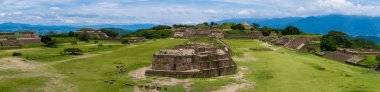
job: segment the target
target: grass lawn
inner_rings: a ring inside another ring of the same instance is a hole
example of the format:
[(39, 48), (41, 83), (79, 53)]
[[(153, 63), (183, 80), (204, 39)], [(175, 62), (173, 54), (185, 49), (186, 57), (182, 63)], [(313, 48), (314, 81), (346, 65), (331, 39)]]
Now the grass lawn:
[[(61, 56), (60, 53), (61, 52), (66, 48), (74, 48), (72, 47), (78, 48), (84, 51), (85, 52), (89, 52), (103, 50), (109, 50), (118, 48), (123, 46), (120, 42), (100, 41), (96, 45), (94, 42), (90, 41), (91, 42), (78, 42), (78, 43), (74, 45), (69, 43), (64, 43), (58, 44), (58, 48), (52, 48), (34, 45), (23, 46), (23, 48), (22, 49), (4, 50), (0, 50), (0, 57), (9, 57), (11, 56), (13, 52), (18, 52), (22, 53), (21, 59), (22, 58), (28, 58), (32, 60), (41, 61), (55, 61), (50, 59), (66, 59), (71, 57), (69, 56)], [(98, 44), (105, 44), (101, 47), (98, 47)], [(109, 45), (112, 45), (112, 47), (109, 47)]]
[(367, 59), (359, 63), (361, 64), (373, 66), (377, 64), (379, 64), (379, 63), (376, 59), (376, 55), (369, 55), (364, 57), (366, 58), (364, 59)]
[[(114, 47), (94, 52), (88, 52), (81, 56), (66, 56), (54, 58), (39, 59), (35, 60), (38, 65), (36, 69), (32, 71), (6, 70), (0, 72), (0, 91), (10, 92), (19, 91), (47, 91), (59, 92), (63, 91), (78, 92), (133, 92), (133, 87), (129, 86), (124, 86), (125, 83), (138, 85), (139, 84), (151, 82), (160, 77), (148, 77), (149, 80), (134, 80), (128, 76), (128, 72), (151, 65), (152, 59), (152, 54), (159, 50), (171, 48), (176, 45), (187, 41), (183, 39), (160, 39), (141, 43), (137, 43), (129, 45), (114, 45)], [(252, 89), (241, 89), (237, 92), (332, 92), (375, 92), (380, 90), (380, 74), (372, 70), (353, 66), (316, 56), (310, 53), (305, 53), (297, 52), (279, 47), (268, 47), (261, 42), (256, 40), (242, 39), (224, 39), (225, 42), (230, 45), (233, 51), (233, 57), (237, 63), (239, 68), (245, 68), (249, 69), (244, 73), (243, 79), (248, 81), (255, 87)], [(226, 76), (211, 78), (194, 78), (189, 80), (192, 82), (189, 92), (206, 92), (220, 89), (224, 86), (235, 83), (239, 85), (243, 81), (230, 78), (236, 75), (230, 75)], [(16, 50), (27, 56), (34, 56), (56, 54), (66, 47), (77, 47), (87, 51), (98, 46), (96, 44), (84, 43), (78, 43), (78, 45), (63, 44), (61, 48), (47, 48), (43, 47), (23, 49)], [(169, 92), (184, 92), (185, 88), (181, 85), (175, 85), (171, 86), (167, 86)], [(115, 74), (115, 65), (125, 65), (126, 73)], [(14, 51), (0, 51), (0, 56), (6, 57)], [(112, 79), (117, 80), (112, 85), (103, 81)], [(104, 44), (117, 44), (112, 42), (108, 42)], [(0, 62), (0, 66), (5, 64)]]
[[(236, 53), (248, 53), (250, 57), (255, 59), (248, 62), (238, 62), (238, 67), (250, 67), (248, 68), (255, 71), (246, 75), (246, 79), (256, 82), (255, 86), (254, 91), (259, 92), (375, 92), (380, 90), (379, 86), (380, 78), (380, 73), (374, 71), (369, 69), (361, 68), (345, 64), (316, 56), (309, 53), (302, 53), (293, 51), (286, 49), (274, 47), (271, 48), (278, 48), (274, 51), (255, 51), (244, 49), (245, 48), (260, 48), (262, 43), (258, 41), (254, 40), (245, 40), (228, 39), (223, 40), (230, 45)], [(251, 92), (249, 89), (247, 92)]]

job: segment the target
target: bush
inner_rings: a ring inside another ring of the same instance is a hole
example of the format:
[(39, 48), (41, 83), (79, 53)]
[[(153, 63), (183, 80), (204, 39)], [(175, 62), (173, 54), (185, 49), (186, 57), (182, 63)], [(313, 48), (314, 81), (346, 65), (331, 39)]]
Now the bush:
[(47, 35), (46, 36), (42, 36), (41, 38), (41, 42), (45, 43), (47, 47), (57, 47), (56, 42), (57, 41), (55, 41), (50, 37), (52, 36)]
[(320, 49), (324, 51), (334, 51), (338, 48), (350, 48), (352, 44), (347, 34), (339, 31), (337, 31), (331, 30), (333, 31), (329, 31), (328, 34), (324, 35), (321, 39)]
[(298, 35), (302, 33), (297, 27), (291, 26), (287, 26), (282, 32), (281, 30), (282, 35)]
[(63, 52), (66, 54), (71, 55), (82, 55), (82, 53), (83, 51), (78, 48), (66, 48), (66, 50), (65, 48)]
[(129, 44), (129, 41), (128, 40), (124, 40), (120, 43), (125, 44)]
[(104, 45), (102, 44), (98, 44), (98, 47), (102, 47)]
[(97, 40), (95, 40), (94, 43), (95, 44), (99, 43), (99, 41)]
[(134, 32), (126, 34), (125, 37), (143, 37), (149, 39), (156, 39), (163, 38), (167, 38), (171, 37), (171, 30), (159, 30), (145, 29), (142, 29), (138, 30)]
[(245, 29), (243, 25), (239, 24), (233, 26), (231, 26), (231, 29), (236, 30), (244, 30)]
[(18, 52), (14, 52), (13, 51), (12, 56), (22, 56), (22, 53)]

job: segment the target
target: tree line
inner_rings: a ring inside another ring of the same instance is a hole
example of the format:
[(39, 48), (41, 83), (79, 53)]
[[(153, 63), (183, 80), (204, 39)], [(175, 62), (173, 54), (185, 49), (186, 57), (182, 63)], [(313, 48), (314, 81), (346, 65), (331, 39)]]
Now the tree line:
[[(177, 28), (186, 27), (184, 28), (192, 27), (196, 27), (200, 28), (207, 27), (216, 27), (220, 29), (233, 29), (229, 31), (225, 31), (225, 33), (230, 34), (251, 34), (255, 30), (260, 31), (264, 36), (268, 36), (273, 33), (280, 35), (294, 35), (307, 34), (298, 28), (294, 26), (287, 26), (286, 28), (282, 29), (277, 28), (273, 28), (266, 26), (261, 27), (260, 24), (255, 23), (251, 23), (252, 29), (246, 31), (242, 24), (238, 24), (230, 22), (226, 22), (221, 24), (220, 25), (214, 22), (206, 22), (194, 25), (175, 24), (171, 26), (163, 25), (159, 25), (151, 28), (145, 29), (140, 29), (136, 31), (132, 32), (128, 32), (122, 35), (118, 33), (121, 33), (115, 30), (121, 30), (114, 28), (105, 28), (96, 30), (91, 28), (82, 28), (77, 31), (99, 31), (103, 32), (109, 36), (114, 38), (117, 37), (143, 37), (149, 39), (154, 39), (167, 38), (171, 37), (171, 27)], [(357, 38), (350, 38), (346, 33), (334, 30), (332, 30), (320, 38), (320, 49), (324, 51), (334, 51), (338, 48), (357, 48), (374, 49), (379, 50), (379, 46), (375, 43), (372, 42), (365, 39)], [(74, 37), (82, 41), (87, 41), (90, 39), (97, 39), (95, 38), (91, 38), (91, 36), (87, 34), (79, 34), (75, 32), (71, 31), (67, 33), (62, 33), (58, 34), (53, 32), (49, 32), (45, 35), (41, 37), (41, 41), (45, 43), (47, 46), (54, 47), (56, 42), (50, 37)]]

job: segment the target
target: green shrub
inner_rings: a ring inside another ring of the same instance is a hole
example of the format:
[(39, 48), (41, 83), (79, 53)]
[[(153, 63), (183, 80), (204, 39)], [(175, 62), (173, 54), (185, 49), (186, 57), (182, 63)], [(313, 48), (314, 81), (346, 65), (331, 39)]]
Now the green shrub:
[(102, 47), (104, 45), (102, 44), (98, 44), (98, 47)]
[(95, 40), (94, 43), (95, 44), (99, 43), (99, 41), (97, 40)]
[(14, 52), (13, 51), (12, 56), (22, 56), (22, 53), (18, 52)]
[(120, 43), (125, 44), (129, 44), (129, 41), (128, 40), (124, 40)]
[(83, 51), (78, 48), (66, 48), (66, 50), (65, 48), (63, 52), (66, 54), (71, 55), (82, 55), (82, 53)]

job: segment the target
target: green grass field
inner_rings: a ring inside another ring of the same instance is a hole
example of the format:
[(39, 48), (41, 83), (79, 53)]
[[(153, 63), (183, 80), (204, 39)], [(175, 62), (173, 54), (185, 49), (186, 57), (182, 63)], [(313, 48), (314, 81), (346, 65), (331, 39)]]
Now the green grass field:
[[(246, 79), (256, 82), (254, 91), (259, 92), (375, 92), (379, 90), (379, 85), (380, 79), (376, 77), (380, 77), (380, 73), (378, 73), (372, 70), (348, 65), (335, 61), (319, 57), (309, 53), (302, 53), (293, 51), (286, 49), (281, 48), (274, 51), (250, 51), (242, 48), (256, 48), (261, 47), (262, 42), (257, 41), (253, 40), (230, 40), (225, 40), (232, 47), (235, 52), (245, 52), (249, 54), (249, 56), (256, 59), (249, 62), (238, 62), (239, 67), (248, 67), (252, 70), (254, 70), (254, 72), (247, 74)], [(279, 48), (277, 47), (271, 47), (274, 48)]]
[[(225, 42), (230, 45), (233, 51), (233, 57), (237, 63), (240, 70), (238, 74), (212, 78), (179, 79), (180, 81), (189, 80), (189, 89), (181, 84), (166, 86), (169, 92), (182, 92), (187, 90), (191, 92), (205, 92), (223, 89), (227, 86), (233, 84), (247, 84), (254, 87), (244, 87), (237, 90), (239, 92), (334, 92), (375, 92), (379, 90), (380, 82), (380, 74), (372, 70), (353, 66), (316, 56), (310, 53), (303, 53), (290, 50), (279, 47), (268, 46), (257, 40), (239, 39), (224, 39)], [(30, 63), (30, 69), (26, 70), (22, 68), (1, 69), (6, 66), (6, 62), (0, 62), (0, 92), (13, 92), (17, 91), (36, 92), (47, 91), (60, 92), (64, 91), (77, 92), (133, 92), (134, 87), (130, 86), (124, 86), (125, 83), (137, 85), (145, 83), (150, 83), (159, 80), (166, 80), (169, 78), (155, 77), (147, 77), (147, 79), (141, 80), (134, 79), (128, 76), (128, 72), (151, 65), (152, 60), (152, 56), (157, 50), (171, 48), (176, 45), (187, 41), (183, 39), (160, 39), (141, 43), (137, 43), (129, 45), (122, 45), (118, 43), (110, 42), (104, 42), (104, 44), (114, 44), (113, 48), (101, 47), (106, 49), (93, 52), (87, 52), (81, 56), (65, 56), (53, 58), (39, 59), (24, 62)], [(64, 48), (69, 47), (77, 47), (87, 51), (91, 48), (98, 47), (89, 43), (78, 43), (77, 45), (63, 44), (58, 48), (47, 48), (43, 47), (12, 50), (0, 51), (0, 56), (5, 57), (10, 57), (11, 52), (17, 51), (23, 53), (22, 59), (26, 56), (56, 55)], [(126, 73), (115, 74), (115, 65), (126, 65)], [(104, 80), (110, 80), (113, 79), (117, 81), (112, 84), (105, 83)], [(239, 74), (243, 74), (243, 79), (239, 79), (233, 78)]]

